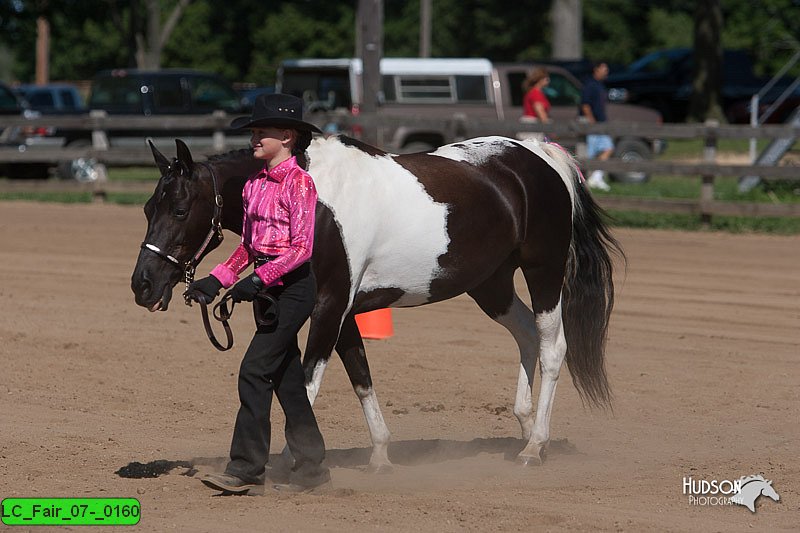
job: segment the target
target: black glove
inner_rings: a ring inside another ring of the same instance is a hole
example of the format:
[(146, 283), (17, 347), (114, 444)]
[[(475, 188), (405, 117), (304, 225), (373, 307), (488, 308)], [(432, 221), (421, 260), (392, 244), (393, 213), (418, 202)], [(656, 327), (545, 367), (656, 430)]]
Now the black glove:
[(199, 303), (210, 304), (218, 294), (222, 287), (222, 283), (217, 278), (210, 274), (209, 276), (193, 282), (189, 286), (186, 292), (187, 297)]
[(257, 275), (253, 274), (237, 282), (231, 290), (230, 293), (232, 298), (235, 303), (246, 301), (250, 302), (254, 300), (263, 285)]

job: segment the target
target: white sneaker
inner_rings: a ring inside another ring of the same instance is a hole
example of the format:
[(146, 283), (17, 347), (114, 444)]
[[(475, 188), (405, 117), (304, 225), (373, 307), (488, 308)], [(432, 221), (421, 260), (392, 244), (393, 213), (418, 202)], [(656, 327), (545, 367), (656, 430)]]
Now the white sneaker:
[(610, 186), (604, 179), (603, 171), (598, 170), (594, 170), (586, 182), (589, 187), (601, 190), (606, 192), (610, 190)]

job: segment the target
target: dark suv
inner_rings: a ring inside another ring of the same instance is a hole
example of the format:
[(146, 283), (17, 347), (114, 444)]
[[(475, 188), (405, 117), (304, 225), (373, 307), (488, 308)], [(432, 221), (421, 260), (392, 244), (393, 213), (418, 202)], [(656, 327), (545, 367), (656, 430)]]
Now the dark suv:
[[(609, 99), (616, 102), (637, 104), (658, 110), (666, 122), (682, 122), (686, 120), (692, 88), (694, 61), (693, 50), (688, 48), (674, 48), (655, 51), (639, 59), (620, 72), (611, 71), (605, 83), (609, 89)], [(722, 69), (721, 103), (726, 113), (739, 103), (748, 101), (751, 96), (759, 91), (768, 80), (754, 75), (752, 59), (745, 50), (724, 50)], [(781, 88), (787, 84), (780, 82)]]
[[(211, 73), (185, 69), (165, 69), (157, 71), (130, 69), (116, 69), (98, 72), (93, 79), (88, 105), (89, 110), (102, 110), (111, 115), (142, 115), (146, 116), (171, 115), (193, 115), (210, 114), (218, 109), (234, 115), (249, 112), (239, 95), (227, 81)], [(188, 131), (155, 129), (151, 130), (138, 130), (113, 129), (106, 131), (110, 147), (143, 147), (146, 138), (151, 138), (157, 143), (172, 143), (176, 137), (184, 138), (191, 147), (211, 146), (213, 132), (197, 130)], [(55, 135), (62, 138), (62, 145), (73, 147), (88, 146), (92, 144), (90, 130), (60, 130)], [(67, 179), (77, 177), (75, 168), (85, 168), (88, 162), (81, 160), (59, 164), (59, 174)], [(246, 146), (246, 138), (241, 144), (236, 139), (233, 144)]]

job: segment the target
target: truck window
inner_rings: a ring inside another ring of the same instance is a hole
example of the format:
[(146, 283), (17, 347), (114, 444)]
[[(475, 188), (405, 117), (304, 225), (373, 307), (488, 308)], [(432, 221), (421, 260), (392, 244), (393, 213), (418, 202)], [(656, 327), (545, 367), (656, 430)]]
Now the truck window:
[(141, 112), (142, 103), (141, 84), (139, 80), (126, 77), (118, 77), (101, 77), (93, 82), (92, 92), (90, 102), (90, 107), (115, 107), (119, 106), (130, 107), (134, 107), (136, 113)]
[(458, 101), (463, 102), (468, 102), (487, 103), (486, 77), (477, 75), (456, 75), (456, 92)]
[(54, 108), (55, 104), (53, 96), (49, 91), (31, 91), (26, 97), (32, 108)]
[(550, 83), (543, 91), (552, 105), (578, 105), (580, 101), (580, 90), (569, 80), (560, 74), (551, 72), (549, 73)]
[(395, 96), (396, 102), (401, 103), (452, 103), (456, 101), (453, 79), (449, 76), (402, 76), (398, 75), (394, 76)]
[(343, 108), (350, 108), (352, 104), (349, 77), (347, 69), (322, 69), (311, 71), (307, 68), (297, 72), (287, 69), (283, 72), (282, 87), (282, 93), (291, 94), (303, 99), (307, 110), (312, 110), (319, 106), (326, 109)]
[(185, 106), (181, 81), (179, 78), (171, 77), (155, 77), (152, 84), (153, 90), (153, 99), (155, 108), (161, 113), (176, 112), (184, 111), (187, 106)]
[(59, 95), (62, 103), (64, 107), (68, 109), (72, 109), (80, 107), (79, 103), (76, 100), (72, 91), (65, 89), (61, 89), (63, 90), (59, 90)]
[(479, 75), (442, 75), (436, 76), (424, 75), (383, 75), (383, 82), (384, 95), (387, 102), (404, 103), (484, 103), (488, 102), (487, 91), (487, 77)]
[(0, 87), (0, 110), (5, 111), (18, 111), (18, 106), (17, 101), (14, 95), (8, 90), (4, 87)]
[(192, 104), (193, 108), (210, 112), (217, 110), (234, 111), (238, 111), (239, 107), (237, 94), (224, 83), (219, 80), (212, 78), (192, 78), (190, 81), (190, 87), (192, 98)]
[[(580, 89), (571, 81), (560, 73), (550, 71), (548, 74), (550, 79), (550, 83), (543, 91), (552, 105), (577, 105), (580, 101)], [(507, 73), (508, 87), (511, 99), (511, 105), (515, 107), (520, 107), (523, 105), (524, 93), (522, 86), (527, 74), (523, 71), (515, 71)]]

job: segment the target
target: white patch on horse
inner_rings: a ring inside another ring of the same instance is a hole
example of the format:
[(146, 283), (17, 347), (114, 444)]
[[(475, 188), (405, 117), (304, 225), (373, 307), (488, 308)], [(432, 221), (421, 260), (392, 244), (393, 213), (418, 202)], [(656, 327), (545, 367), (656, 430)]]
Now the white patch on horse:
[(312, 375), (310, 382), (306, 385), (308, 398), (311, 405), (313, 405), (320, 389), (322, 380), (327, 366), (327, 359), (320, 359), (315, 366)]
[[(398, 164), (389, 156), (372, 156), (355, 147), (343, 145), (335, 136), (328, 139), (315, 139), (309, 147), (311, 162), (309, 171), (315, 182), (320, 201), (330, 209), (341, 229), (351, 275), (351, 302), (356, 292), (366, 292), (386, 288), (400, 289), (405, 293), (394, 306), (409, 306), (422, 304), (430, 299), (430, 285), (440, 271), (438, 259), (447, 251), (450, 240), (447, 230), (448, 205), (434, 201), (414, 175)], [(392, 286), (386, 286), (386, 280), (392, 280)]]
[(558, 173), (565, 185), (570, 196), (574, 211), (577, 206), (576, 201), (576, 179), (575, 172), (576, 164), (573, 157), (563, 148), (555, 144), (534, 139), (516, 140), (499, 136), (490, 136), (472, 139), (443, 146), (430, 154), (478, 166), (484, 163), (492, 157), (502, 154), (506, 149), (521, 145), (542, 159)]
[(370, 461), (370, 468), (378, 468), (391, 466), (388, 456), (388, 447), (391, 437), (389, 430), (382, 415), (379, 402), (373, 388), (367, 388), (356, 386), (355, 391), (360, 400), (369, 429), (371, 438), (373, 443), (373, 449)]
[(563, 181), (569, 193), (573, 207), (573, 216), (575, 215), (580, 204), (576, 200), (576, 174), (577, 164), (572, 156), (563, 148), (559, 145), (533, 139), (527, 139), (518, 142), (533, 153), (549, 164), (559, 175)]
[(432, 155), (468, 163), (476, 166), (484, 163), (489, 159), (502, 153), (507, 149), (515, 145), (513, 140), (508, 138), (497, 136), (490, 136), (471, 139), (443, 146), (429, 154)]

